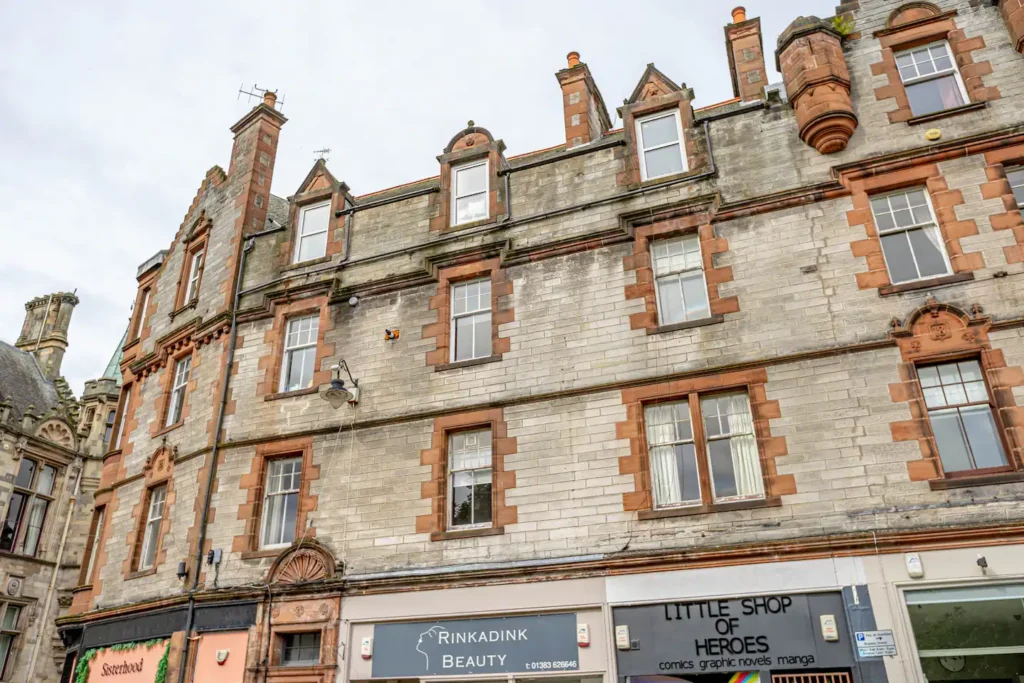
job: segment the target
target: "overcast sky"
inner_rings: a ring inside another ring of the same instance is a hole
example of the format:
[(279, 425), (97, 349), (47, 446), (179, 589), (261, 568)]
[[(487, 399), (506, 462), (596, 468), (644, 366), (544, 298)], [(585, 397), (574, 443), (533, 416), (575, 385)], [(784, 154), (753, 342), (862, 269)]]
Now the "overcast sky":
[[(329, 146), (329, 168), (358, 195), (434, 175), (442, 148), (471, 119), (505, 141), (508, 157), (564, 142), (560, 91), (553, 73), (565, 65), (565, 53), (576, 49), (589, 66), (618, 127), (614, 108), (628, 97), (648, 62), (695, 90), (697, 107), (732, 98), (723, 35), (733, 4), (695, 1), (426, 3), (422, 2), (174, 2), (35, 3), (0, 0), (0, 25), (6, 26), (0, 51), (0, 339), (13, 343), (21, 329), (25, 302), (36, 296), (77, 289), (81, 301), (73, 317), (63, 372), (78, 395), (85, 380), (99, 376), (124, 331), (136, 290), (136, 267), (171, 241), (208, 168), (216, 164), (227, 170), (232, 139), (228, 128), (255, 104), (236, 98), (239, 85), (277, 88), (288, 121), (283, 130), (271, 191), (280, 196), (292, 195), (316, 158), (312, 151)], [(760, 16), (770, 80), (778, 81), (773, 55), (777, 35), (798, 15), (832, 16), (838, 0), (748, 0), (748, 17)]]

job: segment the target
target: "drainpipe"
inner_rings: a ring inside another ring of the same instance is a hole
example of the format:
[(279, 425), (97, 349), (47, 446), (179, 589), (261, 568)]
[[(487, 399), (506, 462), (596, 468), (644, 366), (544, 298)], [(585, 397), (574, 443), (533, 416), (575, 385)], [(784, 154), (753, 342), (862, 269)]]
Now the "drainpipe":
[(223, 425), (224, 414), (227, 402), (231, 366), (237, 342), (237, 317), (242, 291), (242, 279), (248, 254), (255, 245), (254, 238), (248, 236), (243, 247), (236, 280), (229, 335), (229, 344), (226, 362), (221, 380), (221, 392), (214, 438), (210, 456), (210, 466), (206, 483), (196, 555), (194, 559), (185, 630), (185, 642), (179, 667), (178, 683), (184, 683), (190, 637), (194, 621), (195, 607), (195, 594), (198, 586), (200, 569), (203, 561), (203, 547), (205, 540), (210, 506), (212, 499), (212, 485), (216, 472), (216, 465)]
[(49, 620), (48, 616), (66, 545), (67, 538), (75, 504), (79, 494), (84, 462), (78, 462), (79, 469), (72, 495), (69, 499), (68, 510), (49, 586), (42, 607), (41, 617), (37, 622), (39, 626), (28, 669), (26, 680), (32, 680), (35, 670), (42, 642), (42, 631)]

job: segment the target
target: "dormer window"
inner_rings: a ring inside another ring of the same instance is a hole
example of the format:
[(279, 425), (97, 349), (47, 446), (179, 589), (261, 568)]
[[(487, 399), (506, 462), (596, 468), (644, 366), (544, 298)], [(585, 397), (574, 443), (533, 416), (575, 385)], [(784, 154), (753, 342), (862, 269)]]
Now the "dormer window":
[(466, 164), (452, 169), (453, 185), (451, 214), (453, 218), (453, 226), (485, 219), (489, 216), (488, 197), (488, 164), (487, 159)]
[(636, 119), (636, 135), (642, 180), (646, 181), (687, 171), (687, 165), (684, 151), (682, 127), (678, 108), (672, 110)]
[(184, 303), (188, 303), (194, 300), (198, 295), (199, 287), (202, 271), (204, 255), (204, 250), (199, 250), (191, 255), (191, 263), (187, 283), (187, 288)]
[(894, 56), (914, 116), (921, 116), (961, 106), (968, 102), (968, 96), (947, 42), (941, 41), (898, 53)]
[(330, 201), (328, 201), (301, 208), (299, 212), (299, 219), (298, 236), (294, 258), (295, 263), (321, 258), (326, 254), (330, 216)]

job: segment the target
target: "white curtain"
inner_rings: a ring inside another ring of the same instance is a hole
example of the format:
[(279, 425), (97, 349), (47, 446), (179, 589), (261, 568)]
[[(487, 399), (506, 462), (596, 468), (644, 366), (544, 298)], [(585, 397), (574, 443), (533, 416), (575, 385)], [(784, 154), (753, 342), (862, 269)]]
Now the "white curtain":
[(749, 401), (746, 394), (736, 394), (730, 397), (729, 433), (736, 434), (729, 439), (738, 496), (750, 496), (763, 495), (763, 480)]
[[(678, 439), (676, 426), (679, 410), (679, 404), (656, 404), (646, 408), (645, 419), (650, 458), (654, 498), (655, 505), (664, 505), (682, 502), (682, 489), (679, 472), (677, 449), (670, 445), (661, 446), (658, 444), (671, 444)], [(687, 404), (682, 404), (683, 410), (688, 410)]]

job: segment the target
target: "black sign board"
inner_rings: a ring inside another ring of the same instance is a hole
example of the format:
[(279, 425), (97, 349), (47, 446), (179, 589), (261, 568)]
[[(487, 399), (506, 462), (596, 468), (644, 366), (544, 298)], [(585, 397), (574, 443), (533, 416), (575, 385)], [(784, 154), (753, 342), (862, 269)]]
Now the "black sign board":
[[(854, 663), (840, 593), (763, 596), (614, 608), (615, 626), (628, 625), (636, 649), (617, 651), (619, 676), (669, 675), (766, 670), (794, 670), (850, 667)], [(820, 619), (821, 615), (832, 615), (835, 619), (838, 641), (826, 642), (821, 632)]]
[(544, 615), (385, 624), (374, 625), (372, 678), (396, 678), (438, 675), (460, 675), (497, 673), (570, 671), (579, 669), (575, 614)]

